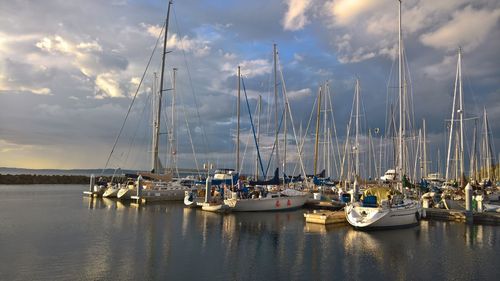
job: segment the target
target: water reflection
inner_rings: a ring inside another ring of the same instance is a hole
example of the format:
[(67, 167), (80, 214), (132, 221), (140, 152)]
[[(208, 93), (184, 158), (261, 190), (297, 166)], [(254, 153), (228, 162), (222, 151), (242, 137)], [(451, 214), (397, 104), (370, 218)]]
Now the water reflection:
[[(172, 203), (140, 205), (110, 199), (86, 198), (84, 202), (85, 209), (89, 210), (86, 228), (89, 234), (85, 239), (84, 260), (82, 264), (86, 276), (90, 279), (105, 279), (111, 275), (117, 279), (199, 279), (205, 273), (210, 272), (210, 279), (240, 279), (261, 280), (278, 279), (293, 280), (302, 279), (325, 280), (334, 278), (345, 279), (411, 279), (414, 275), (421, 279), (466, 279), (472, 274), (488, 279), (489, 273), (499, 272), (497, 268), (485, 262), (496, 256), (494, 249), (498, 247), (499, 233), (489, 226), (469, 226), (459, 223), (422, 221), (420, 227), (385, 231), (359, 232), (346, 225), (317, 225), (304, 223), (303, 211), (267, 213), (239, 213), (219, 214), (186, 208), (180, 203)], [(192, 268), (191, 263), (196, 263), (196, 270)], [(490, 271), (485, 273), (478, 269)]]

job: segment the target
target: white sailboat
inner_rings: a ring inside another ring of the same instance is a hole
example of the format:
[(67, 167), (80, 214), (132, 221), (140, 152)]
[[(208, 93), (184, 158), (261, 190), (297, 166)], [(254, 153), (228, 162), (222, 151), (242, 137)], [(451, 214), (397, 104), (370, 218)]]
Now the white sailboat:
[[(183, 200), (185, 191), (190, 191), (192, 188), (190, 184), (186, 184), (182, 178), (172, 178), (173, 171), (166, 173), (161, 163), (159, 156), (160, 128), (162, 101), (163, 92), (165, 91), (164, 83), (165, 61), (167, 50), (166, 51), (169, 21), (171, 6), (173, 2), (169, 1), (165, 26), (160, 81), (160, 87), (156, 93), (153, 125), (152, 150), (152, 172), (138, 172), (137, 180), (131, 178), (127, 184), (116, 192), (117, 199), (132, 199), (150, 201), (158, 201)], [(175, 164), (175, 157), (176, 151), (173, 142), (174, 119), (172, 115), (172, 125), (169, 132), (171, 144), (170, 152), (173, 159), (172, 164)], [(175, 84), (176, 70), (174, 67), (173, 72), (173, 85), (172, 89), (173, 95), (172, 103), (174, 103), (176, 87)], [(172, 111), (175, 109), (172, 105)]]
[(399, 103), (399, 134), (398, 138), (399, 144), (399, 159), (397, 175), (400, 189), (399, 191), (389, 187), (376, 187), (365, 190), (362, 197), (362, 201), (349, 204), (345, 207), (345, 212), (348, 223), (359, 229), (382, 228), (391, 228), (418, 225), (421, 214), (421, 207), (419, 202), (415, 200), (404, 198), (402, 182), (404, 173), (403, 165), (404, 165), (403, 141), (404, 133), (403, 125), (404, 119), (403, 114), (404, 104), (402, 101), (402, 91), (403, 87), (402, 78), (402, 65), (401, 22), (401, 1), (399, 1)]
[(287, 189), (283, 191), (275, 194), (271, 193), (267, 193), (267, 196), (263, 197), (255, 198), (242, 199), (237, 197), (236, 193), (232, 193), (234, 197), (229, 199), (224, 200), (224, 203), (230, 207), (232, 211), (277, 211), (294, 209), (302, 207), (305, 203), (308, 197), (308, 194), (303, 192), (297, 193), (293, 192), (296, 190)]
[[(248, 198), (244, 198), (238, 196), (238, 192), (229, 192), (230, 197), (224, 200), (224, 204), (230, 207), (232, 211), (269, 211), (288, 210), (302, 207), (305, 203), (309, 195), (308, 193), (290, 189), (279, 191), (279, 183), (277, 192), (260, 192), (260, 196), (255, 196)], [(283, 167), (286, 168), (286, 123), (287, 115), (290, 111), (285, 89), (283, 92), (285, 103), (285, 115), (284, 119), (285, 125), (285, 145), (283, 159)], [(277, 113), (277, 83), (276, 79), (277, 75), (277, 69), (276, 65), (277, 57), (276, 43), (273, 49), (275, 79), (274, 83), (275, 91), (275, 109)], [(239, 68), (238, 69), (238, 102), (239, 104), (240, 80), (241, 78)], [(239, 155), (237, 151), (237, 166), (239, 169)], [(278, 144), (278, 131), (276, 133), (276, 144)], [(277, 166), (279, 166), (279, 158), (276, 156)], [(277, 129), (277, 114), (275, 117), (276, 127)], [(238, 187), (241, 186), (241, 182), (238, 182)], [(264, 191), (268, 189), (263, 187)], [(283, 184), (287, 181), (284, 179)], [(237, 142), (239, 142), (239, 138), (237, 138)], [(240, 147), (238, 143), (236, 147)]]

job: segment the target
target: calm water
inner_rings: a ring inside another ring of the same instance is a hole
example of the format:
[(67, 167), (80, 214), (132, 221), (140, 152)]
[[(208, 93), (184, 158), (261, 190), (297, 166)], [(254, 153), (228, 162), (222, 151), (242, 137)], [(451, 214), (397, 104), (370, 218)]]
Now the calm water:
[(500, 275), (500, 228), (493, 226), (468, 226), (458, 223), (423, 221), (419, 227), (409, 229), (369, 232), (354, 231), (348, 226), (327, 227), (305, 224), (303, 217), (304, 210), (274, 213), (238, 213), (222, 215), (184, 208), (182, 203), (170, 203), (142, 206), (121, 203), (113, 200), (84, 198), (81, 191), (87, 187), (80, 185), (47, 185), (0, 186), (0, 280), (265, 280), (497, 280)]

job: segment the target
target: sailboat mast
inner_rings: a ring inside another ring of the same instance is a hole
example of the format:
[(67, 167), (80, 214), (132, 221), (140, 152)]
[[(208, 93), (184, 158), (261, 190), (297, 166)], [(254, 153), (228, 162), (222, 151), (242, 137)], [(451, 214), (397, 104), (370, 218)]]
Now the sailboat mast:
[(171, 5), (174, 3), (170, 0), (168, 4), (167, 15), (165, 25), (164, 40), (163, 45), (162, 62), (160, 80), (160, 86), (159, 93), (158, 102), (156, 110), (156, 119), (154, 123), (154, 139), (153, 143), (154, 143), (152, 154), (153, 164), (153, 173), (158, 174), (160, 173), (159, 169), (160, 165), (159, 160), (159, 146), (160, 124), (161, 111), (162, 95), (164, 90), (163, 86), (165, 65), (166, 51), (168, 32), (168, 28)]
[(426, 129), (426, 121), (427, 120), (423, 119), (423, 152), (422, 150), (423, 156), (423, 174), (420, 176), (425, 177), (427, 177), (428, 172), (427, 163), (427, 148)]
[[(259, 143), (260, 133), (260, 117), (261, 113), (262, 97), (263, 96), (259, 95), (258, 104), (257, 123), (257, 144)], [(255, 169), (256, 173), (255, 174), (255, 180), (258, 180), (259, 171), (258, 167), (259, 163), (258, 154), (256, 156)]]
[(372, 178), (372, 141), (372, 136), (371, 129), (369, 129), (368, 132), (368, 174), (366, 178), (371, 180)]
[(477, 128), (477, 122), (473, 122), (475, 123), (474, 126), (473, 137), (472, 148), (470, 156), (470, 169), (469, 174), (470, 172), (470, 178), (474, 181), (476, 181), (476, 177), (475, 162), (477, 161), (476, 157), (476, 153), (477, 149), (476, 150)]
[(171, 114), (171, 128), (170, 137), (171, 153), (172, 161), (171, 166), (172, 164), (171, 170), (173, 175), (173, 170), (175, 169), (178, 178), (179, 174), (177, 164), (177, 154), (176, 133), (176, 116), (175, 112), (176, 90), (176, 80), (177, 68), (173, 68), (173, 79), (172, 83), (173, 85), (172, 89)]
[(462, 80), (461, 61), (462, 51), (460, 47), (459, 49), (459, 102), (460, 109), (459, 107), (460, 121), (460, 183), (462, 188), (465, 187), (464, 176), (465, 176), (464, 159), (464, 131), (463, 120), (464, 116), (463, 93)]
[(359, 79), (356, 79), (355, 100), (356, 98), (356, 108), (355, 119), (356, 117), (355, 124), (355, 147), (354, 145), (355, 153), (355, 181), (359, 176), (359, 129), (360, 131), (359, 124)]
[(287, 126), (288, 106), (288, 102), (285, 98), (284, 103), (285, 103), (284, 118), (284, 138), (283, 157), (283, 173), (284, 179), (283, 183), (285, 187), (286, 185), (286, 181), (285, 177), (286, 173), (286, 165), (287, 151), (286, 153), (287, 145)]
[(488, 122), (486, 109), (484, 107), (483, 111), (484, 125), (485, 133), (484, 131), (485, 141), (485, 156), (486, 156), (485, 160), (486, 175), (488, 180), (492, 179), (490, 172), (490, 170), (492, 166), (492, 159), (489, 141), (489, 126)]
[[(401, 0), (399, 0), (399, 11), (398, 34), (398, 53), (399, 83), (399, 122), (399, 133), (398, 144), (399, 148), (398, 169), (398, 175), (401, 181), (403, 178), (403, 138), (403, 111), (402, 88), (402, 46), (401, 41), (402, 37), (401, 22)], [(401, 184), (401, 190), (403, 188)]]
[(238, 79), (237, 86), (238, 84), (237, 99), (237, 128), (236, 147), (236, 172), (240, 173), (240, 104), (241, 84), (241, 77), (240, 66), (238, 66), (237, 77), (238, 75)]
[[(457, 67), (455, 80), (454, 89), (454, 90), (451, 119), (450, 123), (448, 145), (447, 156), (445, 170), (445, 180), (449, 180), (450, 167), (451, 163), (450, 164), (451, 158), (451, 151), (453, 136), (453, 131), (455, 124), (456, 99), (457, 95), (457, 88), (459, 77), (460, 64), (460, 60), (461, 59), (457, 60)], [(459, 56), (460, 58), (460, 53)]]
[(276, 159), (275, 164), (276, 162), (276, 167), (279, 167), (279, 162), (280, 164), (279, 157), (279, 142), (278, 135), (279, 137), (278, 126), (278, 98), (277, 77), (277, 48), (276, 44), (273, 44), (273, 52), (274, 72), (274, 88), (275, 116), (275, 134), (276, 154)]
[(315, 142), (314, 161), (314, 167), (313, 174), (316, 175), (317, 173), (317, 164), (318, 152), (319, 136), (320, 116), (321, 104), (321, 100), (322, 90), (321, 86), (320, 86), (318, 94), (317, 117), (316, 120), (316, 125)]
[[(156, 132), (156, 111), (157, 113), (156, 107), (156, 103), (158, 90), (157, 88), (158, 76), (156, 72), (153, 73), (154, 79), (152, 87), (152, 99), (151, 103), (152, 113), (151, 117), (152, 119), (152, 127), (153, 129), (152, 134), (151, 151), (154, 152), (154, 147), (155, 149), (157, 139), (155, 138)], [(155, 166), (156, 160), (153, 152), (151, 159), (151, 169), (154, 170)]]
[[(324, 113), (323, 120), (324, 121), (323, 128), (323, 168), (324, 170), (327, 166), (327, 156), (328, 158), (327, 149), (328, 138), (327, 133), (327, 111), (328, 97), (327, 95), (328, 93), (326, 89), (326, 82), (324, 85), (324, 93), (325, 97), (324, 100), (324, 104), (323, 115)], [(329, 169), (327, 172), (328, 176), (330, 174)]]

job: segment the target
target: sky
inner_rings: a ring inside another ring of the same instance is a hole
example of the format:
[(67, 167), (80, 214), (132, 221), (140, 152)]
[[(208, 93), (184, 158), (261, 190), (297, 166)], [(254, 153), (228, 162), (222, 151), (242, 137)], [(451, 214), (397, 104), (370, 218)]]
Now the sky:
[[(165, 88), (172, 88), (172, 69), (176, 67), (175, 116), (177, 166), (194, 167), (208, 162), (220, 167), (235, 167), (237, 66), (240, 66), (251, 113), (256, 116), (258, 95), (262, 96), (261, 144), (263, 163), (268, 161), (274, 137), (273, 44), (277, 44), (279, 96), (286, 90), (297, 136), (307, 136), (303, 150), (305, 171), (312, 172), (313, 124), (306, 130), (321, 85), (328, 82), (339, 143), (344, 142), (353, 102), (355, 79), (359, 78), (363, 112), (361, 116), (365, 139), (368, 129), (380, 128), (380, 135), (384, 132), (397, 69), (398, 0), (310, 0), (248, 1), (178, 0), (173, 3), (168, 32)], [(87, 0), (83, 1), (14, 1), (3, 2), (0, 12), (0, 166), (8, 167), (64, 169), (114, 167), (144, 169), (150, 168), (151, 102), (155, 86), (154, 72), (160, 73), (160, 42), (142, 83), (138, 87), (165, 20), (168, 1)], [(500, 149), (500, 97), (500, 2), (493, 0), (466, 1), (462, 0), (406, 0), (402, 2), (403, 20), (402, 24), (409, 90), (412, 94), (415, 130), (420, 128), (423, 117), (427, 123), (428, 157), (434, 162), (439, 148), (441, 164), (446, 154), (446, 121), (451, 115), (458, 46), (462, 47), (462, 68), (465, 109), (468, 120), (468, 146), (472, 141), (472, 124), (482, 116), (483, 108), (487, 109), (493, 145)], [(246, 101), (241, 98), (241, 149), (243, 170), (253, 171), (255, 149)], [(290, 162), (298, 162), (297, 147), (289, 120), (287, 139)], [(171, 123), (172, 90), (165, 90), (163, 125)], [(114, 149), (114, 144), (132, 100), (134, 104)], [(161, 143), (167, 143), (167, 127), (162, 127)], [(282, 114), (284, 102), (277, 102)], [(166, 155), (164, 162), (172, 161)]]

